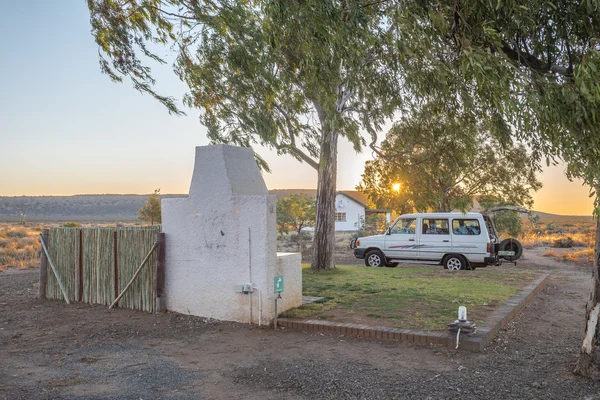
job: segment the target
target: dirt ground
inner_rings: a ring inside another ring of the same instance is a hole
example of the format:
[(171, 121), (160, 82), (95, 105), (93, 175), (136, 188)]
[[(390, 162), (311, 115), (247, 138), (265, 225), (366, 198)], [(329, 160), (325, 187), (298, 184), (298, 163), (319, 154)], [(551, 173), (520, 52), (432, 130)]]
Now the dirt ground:
[(544, 251), (529, 251), (519, 266), (503, 265), (503, 269), (529, 269), (552, 274), (552, 282), (509, 326), (484, 353), (455, 352), (437, 347), (420, 347), (407, 344), (265, 329), (169, 313), (152, 315), (141, 312), (80, 304), (68, 305), (58, 301), (41, 301), (36, 298), (37, 271), (10, 271), (0, 274), (0, 399), (310, 399), (600, 399), (600, 382), (588, 381), (571, 374), (582, 340), (584, 323), (584, 306), (590, 285), (590, 267), (562, 263), (540, 256)]

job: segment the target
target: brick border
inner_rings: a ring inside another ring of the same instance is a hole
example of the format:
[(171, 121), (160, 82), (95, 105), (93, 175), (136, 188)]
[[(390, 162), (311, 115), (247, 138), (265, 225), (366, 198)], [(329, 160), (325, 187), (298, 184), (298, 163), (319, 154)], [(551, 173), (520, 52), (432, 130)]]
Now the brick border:
[[(424, 331), (368, 325), (332, 322), (333, 321), (310, 320), (286, 318), (278, 318), (278, 325), (287, 329), (310, 332), (318, 332), (383, 340), (407, 342), (419, 345), (442, 345), (449, 349), (455, 349), (455, 335), (444, 331)], [(550, 275), (544, 274), (521, 290), (518, 294), (514, 295), (492, 313), (488, 320), (491, 326), (485, 325), (478, 327), (476, 332), (470, 336), (461, 336), (459, 349), (474, 351), (482, 351), (490, 344), (492, 340), (535, 296), (541, 292), (550, 280)]]

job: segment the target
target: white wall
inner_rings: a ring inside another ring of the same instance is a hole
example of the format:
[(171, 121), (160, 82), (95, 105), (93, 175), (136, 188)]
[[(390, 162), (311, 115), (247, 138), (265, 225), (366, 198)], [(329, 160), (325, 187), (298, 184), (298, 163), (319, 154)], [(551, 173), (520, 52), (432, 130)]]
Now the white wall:
[[(172, 311), (223, 320), (258, 323), (259, 293), (245, 294), (236, 292), (235, 288), (251, 281), (261, 290), (263, 303), (263, 324), (270, 323), (274, 315), (274, 297), (273, 280), (277, 273), (275, 196), (269, 195), (255, 160), (251, 149), (223, 145), (196, 147), (194, 171), (188, 198), (171, 198), (162, 200), (162, 225), (166, 241), (165, 301), (167, 309)], [(301, 278), (298, 285), (297, 273), (301, 274), (300, 260), (295, 266), (290, 265), (282, 272), (290, 274), (289, 285), (286, 279), (285, 290), (295, 302), (285, 303), (289, 307), (301, 306)]]
[(336, 221), (335, 226), (335, 231), (354, 231), (358, 230), (358, 224), (362, 216), (364, 219), (365, 211), (363, 206), (357, 203), (346, 196), (338, 193), (336, 196), (335, 206), (336, 204), (336, 212), (346, 212), (346, 222)]

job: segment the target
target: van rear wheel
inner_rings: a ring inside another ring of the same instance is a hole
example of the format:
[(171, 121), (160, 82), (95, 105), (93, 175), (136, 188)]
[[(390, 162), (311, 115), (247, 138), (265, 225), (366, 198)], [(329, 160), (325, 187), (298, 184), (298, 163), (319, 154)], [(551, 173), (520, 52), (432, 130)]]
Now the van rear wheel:
[(465, 258), (463, 256), (459, 255), (450, 255), (445, 258), (444, 263), (444, 268), (446, 269), (455, 271), (468, 269), (467, 268), (467, 262)]

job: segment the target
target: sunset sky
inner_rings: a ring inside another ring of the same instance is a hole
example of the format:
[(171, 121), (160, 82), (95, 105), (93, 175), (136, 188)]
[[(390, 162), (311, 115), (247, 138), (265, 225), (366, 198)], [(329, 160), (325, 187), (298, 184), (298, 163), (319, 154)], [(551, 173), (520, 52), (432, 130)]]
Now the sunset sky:
[[(185, 117), (170, 116), (158, 102), (135, 91), (129, 83), (115, 84), (99, 72), (97, 47), (90, 34), (89, 17), (85, 1), (62, 1), (56, 2), (21, 0), (17, 2), (6, 2), (0, 15), (0, 46), (3, 55), (0, 72), (0, 196), (39, 195), (64, 195), (88, 193), (150, 193), (158, 187), (162, 193), (187, 193), (193, 165), (194, 147), (207, 144), (205, 129), (197, 121), (198, 111), (188, 109)], [(579, 182), (569, 182), (564, 176), (562, 165), (545, 169), (541, 177), (545, 187), (535, 194), (535, 210), (553, 213), (591, 215), (593, 201), (588, 196), (588, 189)], [(273, 172), (264, 176), (268, 188), (316, 188), (316, 172), (306, 164), (301, 164), (290, 157), (280, 157), (267, 149), (257, 148), (258, 152), (268, 160)], [(358, 182), (366, 160), (372, 157), (370, 152), (356, 154), (348, 143), (342, 142), (339, 150), (338, 189), (353, 189)], [(181, 99), (186, 87), (174, 76), (169, 66), (153, 68), (159, 84), (158, 90)], [(165, 48), (163, 56), (172, 59)]]

